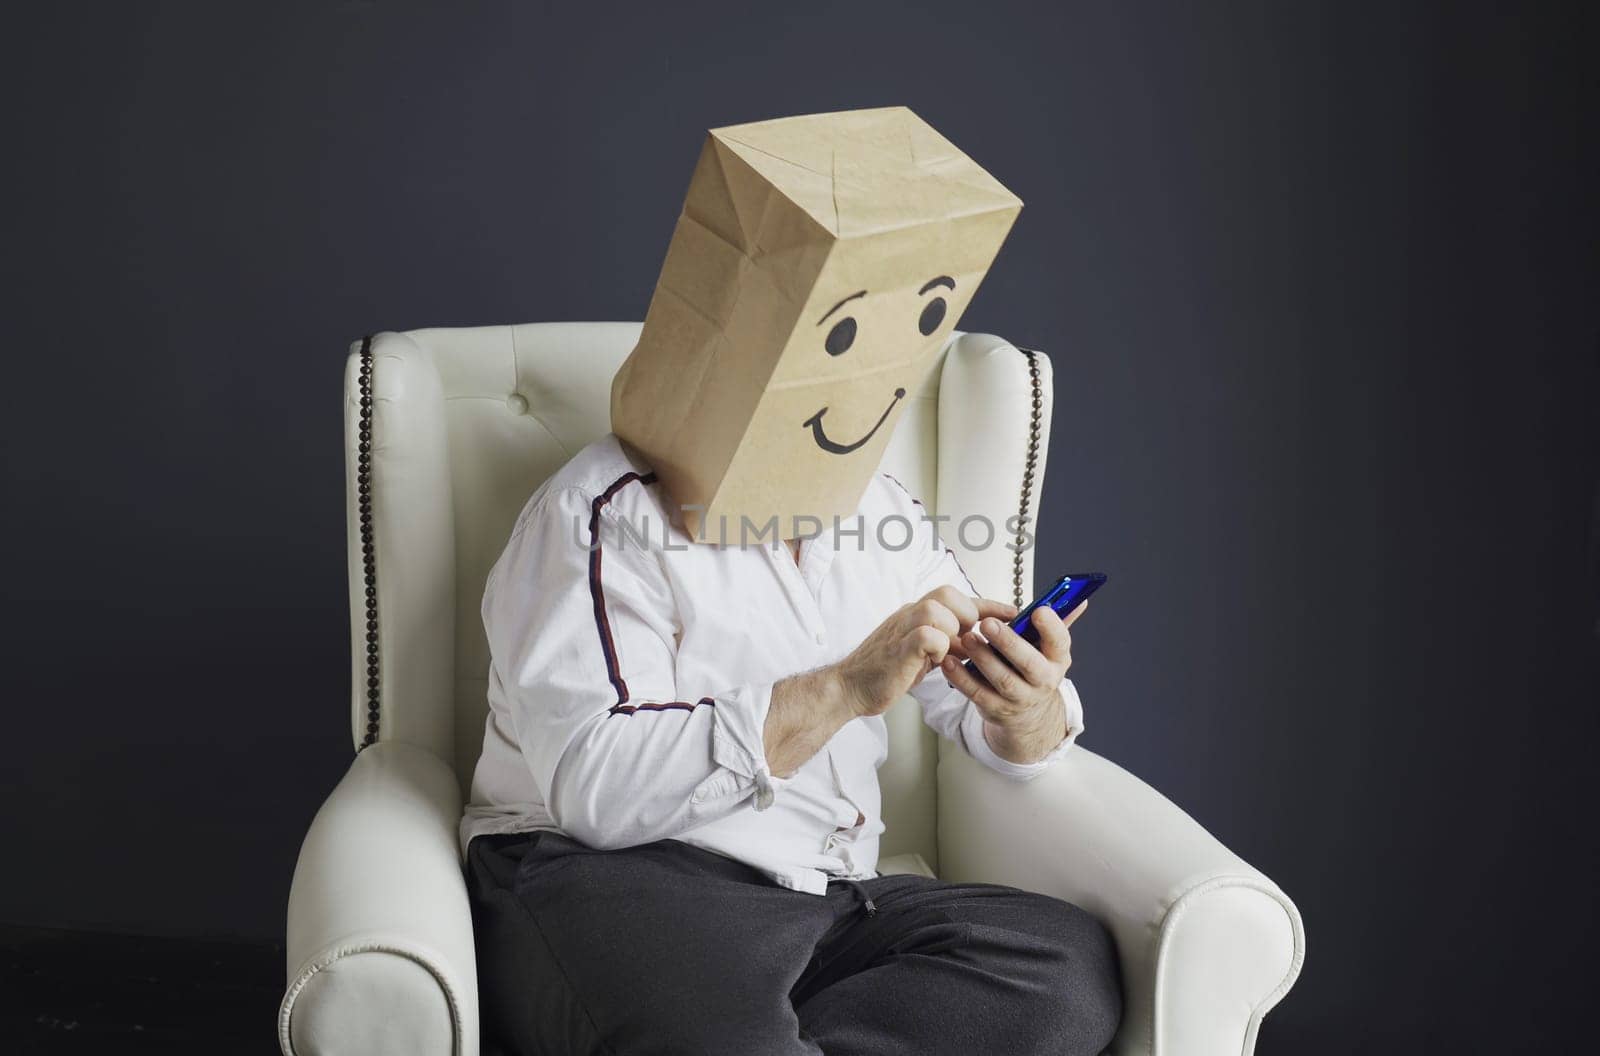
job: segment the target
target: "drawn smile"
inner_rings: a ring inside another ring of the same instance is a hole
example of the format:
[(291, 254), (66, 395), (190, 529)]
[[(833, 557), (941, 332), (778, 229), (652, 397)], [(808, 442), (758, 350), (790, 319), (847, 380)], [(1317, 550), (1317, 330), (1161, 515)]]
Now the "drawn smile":
[(865, 435), (852, 443), (842, 444), (830, 439), (824, 431), (822, 420), (829, 408), (824, 406), (802, 424), (802, 428), (809, 428), (817, 445), (827, 452), (835, 454), (847, 454), (856, 450), (866, 444), (884, 423), (896, 405), (905, 395), (905, 388), (897, 388), (894, 393), (894, 398), (885, 409), (879, 419)]

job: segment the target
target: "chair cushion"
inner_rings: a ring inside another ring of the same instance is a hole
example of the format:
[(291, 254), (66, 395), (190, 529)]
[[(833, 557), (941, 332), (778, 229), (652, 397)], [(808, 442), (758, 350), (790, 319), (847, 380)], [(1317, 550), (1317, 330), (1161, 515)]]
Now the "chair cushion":
[(881, 875), (915, 875), (922, 876), (932, 879), (937, 877), (920, 854), (914, 853), (904, 853), (887, 857), (881, 858), (878, 864), (878, 870)]

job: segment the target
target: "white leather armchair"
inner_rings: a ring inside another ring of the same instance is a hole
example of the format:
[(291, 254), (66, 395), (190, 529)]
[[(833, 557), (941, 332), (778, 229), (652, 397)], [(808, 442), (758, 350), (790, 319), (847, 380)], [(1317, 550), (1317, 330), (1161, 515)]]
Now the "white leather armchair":
[[(356, 759), (312, 823), (295, 871), (288, 909), (288, 985), (278, 1021), (285, 1056), (336, 1054), (477, 1054), (477, 987), (471, 924), (456, 836), (464, 794), (482, 741), (488, 656), (478, 614), (483, 582), (527, 496), (574, 451), (608, 431), (609, 379), (638, 337), (638, 323), (569, 323), (379, 334), (354, 348), (347, 364), (345, 408)], [(889, 713), (892, 747), (883, 769), (884, 871), (933, 870), (945, 878), (1006, 883), (1066, 898), (1106, 921), (1120, 947), (1126, 1015), (1111, 1052), (1155, 1056), (1249, 1056), (1263, 1015), (1290, 989), (1302, 965), (1304, 942), (1299, 912), (1285, 894), (1152, 788), (1081, 746), (1039, 780), (1021, 785), (1001, 778), (926, 730), (908, 699)], [(1032, 519), (1044, 472), (1052, 393), (1049, 360), (991, 335), (957, 334), (907, 409), (883, 465), (942, 515)], [(1032, 554), (996, 546), (960, 554), (980, 590), (1021, 603), (1032, 589)]]

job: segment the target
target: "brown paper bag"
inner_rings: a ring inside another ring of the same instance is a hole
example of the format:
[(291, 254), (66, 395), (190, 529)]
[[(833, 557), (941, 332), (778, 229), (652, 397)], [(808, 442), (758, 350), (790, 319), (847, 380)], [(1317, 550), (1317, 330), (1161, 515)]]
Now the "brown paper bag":
[(611, 429), (651, 462), (695, 538), (709, 542), (739, 543), (742, 522), (760, 529), (775, 517), (786, 539), (814, 524), (852, 517), (903, 408), (975, 292), (1021, 208), (1021, 201), (907, 108), (895, 107), (795, 117), (713, 129), (701, 153), (637, 345), (613, 381)]

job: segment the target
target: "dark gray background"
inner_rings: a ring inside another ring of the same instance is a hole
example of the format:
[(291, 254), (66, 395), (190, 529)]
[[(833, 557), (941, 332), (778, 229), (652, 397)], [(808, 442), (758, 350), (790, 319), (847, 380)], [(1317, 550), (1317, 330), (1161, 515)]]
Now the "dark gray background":
[(1597, 268), (1596, 22), (1552, 6), (1272, 4), (1086, 6), (925, 3), (592, 10), (572, 4), (56, 5), (7, 31), (8, 312), (4, 431), (6, 675), (4, 920), (169, 933), (277, 937), (299, 837), (349, 761), (340, 388), (345, 342), (375, 328), (642, 316), (704, 128), (793, 113), (905, 102), (991, 169), (1028, 204), (965, 322), (1051, 353), (1059, 386), (1039, 572), (1100, 567), (1113, 579), (1079, 629), (1076, 673), (1092, 719), (1087, 743), (1148, 779), (1285, 886), (1304, 910), (1310, 951), (1302, 982), (1266, 1026), (1263, 1052), (1520, 1051), (1550, 1040), (1589, 998), (1568, 968), (1590, 959), (1594, 942), (1592, 765), (1597, 730)]

